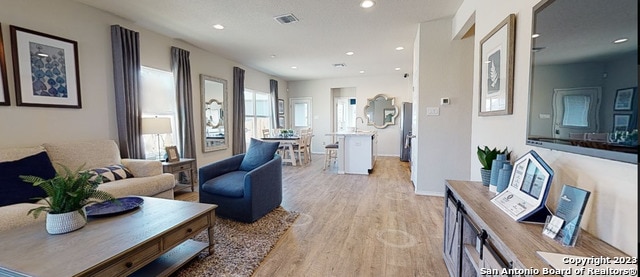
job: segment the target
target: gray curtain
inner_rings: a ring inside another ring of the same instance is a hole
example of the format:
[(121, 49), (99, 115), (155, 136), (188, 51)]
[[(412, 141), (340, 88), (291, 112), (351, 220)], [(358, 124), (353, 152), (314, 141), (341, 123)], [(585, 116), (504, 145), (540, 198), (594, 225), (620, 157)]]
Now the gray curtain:
[(139, 33), (116, 25), (111, 25), (111, 34), (113, 59), (114, 83), (118, 137), (118, 143), (120, 150), (120, 154), (122, 158), (144, 159), (144, 152), (141, 134), (141, 120), (139, 71), (140, 73)]
[(233, 128), (233, 136), (232, 151), (233, 155), (241, 154), (246, 152), (245, 131), (245, 110), (244, 87), (244, 78), (245, 70), (234, 66), (233, 71), (233, 109), (234, 113)]
[(273, 100), (272, 109), (272, 117), (271, 122), (275, 129), (276, 128), (282, 128), (285, 126), (279, 126), (279, 122), (278, 118), (279, 114), (278, 103), (278, 81), (273, 79), (270, 79), (270, 92)]
[(190, 64), (189, 58), (190, 54), (188, 51), (175, 47), (171, 47), (171, 66), (175, 81), (176, 88), (177, 120), (177, 131), (180, 142), (178, 148), (182, 157), (187, 158), (196, 158), (195, 138), (193, 130), (193, 115), (192, 88)]

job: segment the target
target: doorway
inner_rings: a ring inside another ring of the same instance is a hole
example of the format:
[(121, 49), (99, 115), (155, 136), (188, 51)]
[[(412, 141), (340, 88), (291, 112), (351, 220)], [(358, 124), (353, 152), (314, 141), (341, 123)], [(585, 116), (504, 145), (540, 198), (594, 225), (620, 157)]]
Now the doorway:
[(312, 124), (311, 120), (312, 116), (312, 98), (308, 97), (302, 98), (290, 98), (290, 107), (291, 129), (299, 129), (312, 128)]

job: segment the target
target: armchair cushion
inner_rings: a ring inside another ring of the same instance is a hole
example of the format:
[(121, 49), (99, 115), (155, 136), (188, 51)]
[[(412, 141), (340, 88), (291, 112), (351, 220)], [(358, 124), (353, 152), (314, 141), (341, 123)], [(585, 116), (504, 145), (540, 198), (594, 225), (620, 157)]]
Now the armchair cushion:
[(242, 161), (240, 165), (239, 170), (244, 171), (251, 171), (260, 166), (273, 159), (274, 155), (278, 148), (280, 142), (268, 142), (255, 139), (251, 138), (250, 146)]
[(244, 179), (247, 172), (245, 171), (234, 171), (221, 176), (216, 177), (212, 179), (208, 180), (201, 185), (201, 190), (214, 194), (223, 196), (236, 198), (240, 198), (244, 196)]

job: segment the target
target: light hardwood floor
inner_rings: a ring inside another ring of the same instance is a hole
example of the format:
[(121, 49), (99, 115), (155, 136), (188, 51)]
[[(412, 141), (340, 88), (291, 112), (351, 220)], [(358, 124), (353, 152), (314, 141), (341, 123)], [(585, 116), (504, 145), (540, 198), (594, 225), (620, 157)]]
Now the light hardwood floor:
[[(442, 256), (443, 224), (443, 197), (415, 195), (413, 186), (409, 178), (408, 163), (403, 163), (396, 157), (379, 157), (371, 175), (337, 175), (334, 168), (322, 171), (323, 155), (313, 155), (313, 161), (309, 166), (283, 166), (283, 208), (301, 213), (295, 224), (289, 229), (263, 261), (253, 276), (448, 276)], [(191, 193), (183, 193), (175, 198), (193, 197)]]

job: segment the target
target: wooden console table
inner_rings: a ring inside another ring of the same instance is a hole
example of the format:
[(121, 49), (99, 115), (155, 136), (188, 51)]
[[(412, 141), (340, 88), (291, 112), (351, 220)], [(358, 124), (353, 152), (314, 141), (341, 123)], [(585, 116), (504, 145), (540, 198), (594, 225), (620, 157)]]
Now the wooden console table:
[[(583, 230), (579, 236), (575, 247), (566, 247), (552, 239), (542, 235), (543, 224), (518, 223), (489, 201), (495, 194), (479, 182), (446, 180), (446, 187), (444, 237), (443, 251), (445, 263), (451, 276), (494, 276), (487, 273), (488, 269), (498, 269), (507, 268), (519, 273), (511, 276), (525, 276), (542, 275), (544, 269), (553, 269), (542, 258), (538, 256), (537, 251), (557, 253), (568, 255), (591, 257), (627, 257), (628, 255)], [(534, 270), (539, 270), (539, 274), (529, 274)]]

